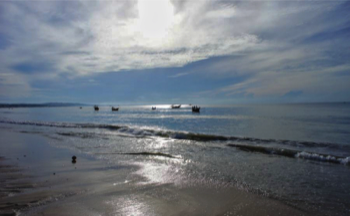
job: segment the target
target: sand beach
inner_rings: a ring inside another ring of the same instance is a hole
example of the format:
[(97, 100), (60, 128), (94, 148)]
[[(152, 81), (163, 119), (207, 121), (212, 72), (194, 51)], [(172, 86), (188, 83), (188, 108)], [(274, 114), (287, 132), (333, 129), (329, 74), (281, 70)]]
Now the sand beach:
[[(0, 215), (308, 215), (307, 213), (286, 205), (278, 201), (269, 199), (263, 196), (255, 195), (233, 187), (221, 188), (212, 188), (199, 186), (179, 187), (173, 184), (159, 184), (149, 183), (146, 177), (136, 174), (141, 167), (111, 164), (103, 160), (99, 160), (81, 152), (63, 148), (58, 148), (50, 145), (50, 138), (38, 134), (28, 133), (12, 132), (5, 129), (1, 129), (0, 147), (1, 151), (0, 171), (1, 186)], [(77, 158), (77, 162), (73, 164), (71, 159), (74, 154)]]

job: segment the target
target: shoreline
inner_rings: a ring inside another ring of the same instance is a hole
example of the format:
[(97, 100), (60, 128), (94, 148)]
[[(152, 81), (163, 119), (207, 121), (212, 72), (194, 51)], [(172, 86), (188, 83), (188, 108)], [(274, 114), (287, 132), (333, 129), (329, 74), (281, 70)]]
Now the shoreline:
[[(18, 191), (8, 196), (0, 197), (0, 214), (5, 213), (9, 215), (23, 214), (30, 215), (46, 214), (53, 215), (84, 215), (88, 214), (117, 215), (243, 215), (308, 215), (308, 214), (275, 200), (253, 194), (234, 188), (209, 188), (201, 186), (177, 187), (172, 184), (156, 184), (148, 182), (147, 178), (134, 173), (139, 169), (134, 166), (111, 164), (80, 152), (69, 149), (55, 147), (50, 144), (50, 138), (44, 137), (39, 134), (24, 134), (0, 129), (1, 155), (7, 160), (1, 160), (0, 165), (9, 164), (21, 175), (5, 181), (2, 187), (23, 181), (23, 185), (33, 185), (29, 187), (17, 187)], [(77, 155), (77, 164), (72, 164), (71, 159), (73, 155)], [(8, 173), (1, 172), (1, 179), (6, 178)]]

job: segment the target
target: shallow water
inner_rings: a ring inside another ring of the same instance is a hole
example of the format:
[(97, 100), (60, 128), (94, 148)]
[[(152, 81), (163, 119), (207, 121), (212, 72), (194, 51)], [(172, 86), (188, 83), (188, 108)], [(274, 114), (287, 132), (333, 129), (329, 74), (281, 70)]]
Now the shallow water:
[[(136, 173), (148, 179), (145, 183), (171, 183), (178, 187), (187, 187), (193, 185), (200, 185), (211, 188), (219, 188), (234, 187), (275, 199), (304, 210), (326, 215), (348, 215), (350, 210), (350, 168), (349, 164), (350, 148), (350, 104), (301, 104), (297, 105), (243, 105), (220, 107), (203, 107), (200, 114), (193, 114), (189, 108), (171, 109), (165, 105), (152, 112), (151, 106), (121, 107), (119, 112), (112, 112), (109, 107), (101, 107), (100, 112), (95, 112), (92, 107), (41, 108), (0, 109), (0, 127), (25, 133), (38, 133), (52, 138), (52, 144), (61, 147), (76, 149), (97, 158), (113, 163), (142, 166)], [(336, 156), (341, 159), (338, 164), (326, 159), (327, 155)], [(284, 148), (296, 153), (290, 157), (276, 152), (283, 152)], [(236, 144), (249, 146), (248, 150), (227, 145)], [(255, 151), (256, 146), (268, 148), (268, 152)], [(143, 153), (129, 155), (124, 153)], [(151, 153), (163, 153), (156, 155)]]

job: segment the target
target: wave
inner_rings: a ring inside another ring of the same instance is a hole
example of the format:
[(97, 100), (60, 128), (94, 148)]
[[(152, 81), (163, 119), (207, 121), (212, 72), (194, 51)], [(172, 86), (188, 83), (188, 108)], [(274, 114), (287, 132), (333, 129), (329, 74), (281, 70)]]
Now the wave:
[[(168, 138), (183, 140), (190, 140), (203, 142), (216, 141), (226, 141), (247, 142), (252, 143), (267, 144), (274, 143), (291, 146), (300, 147), (315, 147), (340, 148), (345, 149), (350, 151), (350, 146), (341, 144), (321, 142), (303, 141), (284, 140), (274, 139), (263, 139), (247, 137), (225, 136), (219, 135), (203, 134), (197, 133), (176, 131), (157, 129), (142, 128), (138, 127), (133, 127), (109, 124), (78, 123), (52, 122), (19, 121), (5, 120), (0, 120), (0, 123), (22, 125), (27, 125), (48, 127), (69, 128), (103, 129), (115, 131), (126, 134), (130, 134), (137, 137), (157, 136), (161, 137)], [(59, 132), (58, 135), (69, 136), (74, 136), (86, 138), (92, 137), (92, 134), (79, 132), (73, 132), (65, 133)]]
[(236, 144), (228, 144), (229, 147), (234, 147), (244, 151), (255, 152), (257, 152), (267, 154), (271, 154), (283, 156), (293, 158), (300, 158), (319, 161), (326, 162), (350, 165), (350, 157), (343, 157), (332, 155), (318, 153), (303, 151), (279, 148), (274, 148), (259, 146), (246, 145)]
[(41, 126), (50, 127), (70, 128), (92, 128), (111, 129), (116, 129), (116, 130), (127, 127), (128, 126), (122, 126), (106, 124), (102, 124), (84, 123), (77, 123), (57, 122), (45, 122), (25, 121), (20, 121), (4, 120), (0, 120), (0, 123), (10, 124), (23, 125)]

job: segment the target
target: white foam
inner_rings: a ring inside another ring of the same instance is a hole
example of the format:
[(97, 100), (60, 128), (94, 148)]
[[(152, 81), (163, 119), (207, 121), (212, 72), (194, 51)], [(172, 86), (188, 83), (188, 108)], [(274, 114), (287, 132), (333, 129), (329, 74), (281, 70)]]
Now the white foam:
[(314, 160), (325, 161), (338, 163), (345, 164), (349, 164), (350, 162), (350, 157), (342, 158), (338, 158), (334, 156), (329, 155), (327, 156), (321, 155), (316, 153), (312, 153), (304, 152), (304, 151), (296, 154), (295, 157), (300, 158), (310, 159)]
[(340, 163), (344, 164), (347, 165), (345, 164), (350, 164), (350, 157), (345, 157), (347, 158), (339, 159)]

